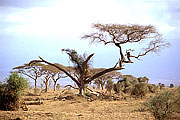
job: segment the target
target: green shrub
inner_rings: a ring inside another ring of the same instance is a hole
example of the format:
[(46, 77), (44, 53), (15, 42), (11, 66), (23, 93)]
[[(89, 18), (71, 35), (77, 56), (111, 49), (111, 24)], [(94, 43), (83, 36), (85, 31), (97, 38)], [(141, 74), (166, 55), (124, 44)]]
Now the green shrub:
[(16, 73), (12, 73), (9, 77), (7, 81), (7, 85), (8, 89), (11, 89), (9, 90), (14, 91), (18, 93), (19, 94), (20, 94), (23, 92), (21, 91), (29, 87), (29, 84), (27, 80), (20, 76)]
[(17, 110), (19, 107), (19, 101), (20, 97), (22, 94), (24, 89), (28, 87), (28, 83), (27, 80), (22, 77), (18, 76), (18, 74), (16, 73), (12, 73), (7, 80), (7, 84), (4, 84), (0, 86), (0, 109), (3, 110)]
[(131, 95), (135, 95), (137, 97), (141, 97), (141, 98), (146, 95), (149, 91), (147, 84), (148, 83), (141, 82), (136, 84), (132, 87), (132, 90)]
[(166, 91), (164, 92), (163, 92), (151, 98), (150, 98), (149, 102), (148, 102), (144, 104), (147, 109), (147, 110), (151, 112), (155, 118), (155, 119), (162, 120), (169, 119), (172, 115), (176, 108), (174, 101), (174, 98), (172, 93)]

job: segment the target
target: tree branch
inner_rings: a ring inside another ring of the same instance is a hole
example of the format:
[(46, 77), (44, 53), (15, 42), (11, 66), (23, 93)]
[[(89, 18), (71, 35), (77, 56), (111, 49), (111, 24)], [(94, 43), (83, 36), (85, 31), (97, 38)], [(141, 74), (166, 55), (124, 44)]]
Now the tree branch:
[(71, 73), (70, 75), (67, 71), (60, 67), (55, 64), (49, 62), (43, 59), (39, 56), (39, 58), (42, 60), (33, 60), (29, 62), (29, 65), (34, 64), (32, 63), (42, 62), (46, 63), (57, 68), (58, 69), (63, 72), (69, 77), (79, 86), (80, 86), (80, 84), (72, 75), (71, 77)]
[(99, 77), (109, 72), (117, 70), (121, 70), (125, 68), (116, 67), (118, 68), (112, 67), (114, 68), (109, 68), (97, 73), (97, 74), (94, 75), (85, 81), (85, 85), (86, 84)]

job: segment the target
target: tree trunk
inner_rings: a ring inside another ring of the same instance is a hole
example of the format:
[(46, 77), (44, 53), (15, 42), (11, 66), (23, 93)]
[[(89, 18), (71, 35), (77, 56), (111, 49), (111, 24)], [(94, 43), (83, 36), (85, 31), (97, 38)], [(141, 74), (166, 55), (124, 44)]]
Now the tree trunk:
[(35, 89), (37, 89), (37, 80), (35, 80)]
[(45, 83), (45, 92), (49, 91), (48, 90), (48, 83)]
[(79, 90), (79, 95), (83, 95), (83, 88), (81, 86)]
[(79, 93), (80, 95), (84, 96), (86, 91), (86, 84), (84, 84), (84, 82), (82, 82), (83, 84), (80, 86)]
[(79, 90), (79, 94), (83, 96), (85, 95), (85, 86), (83, 85), (82, 84)]
[(54, 91), (56, 91), (56, 87), (57, 81), (54, 81)]
[(101, 84), (101, 89), (104, 90), (104, 85)]
[(85, 91), (84, 90), (85, 86), (84, 79), (84, 74), (82, 73), (80, 77), (80, 85), (79, 94), (83, 96), (85, 95)]
[(104, 90), (104, 84), (101, 80), (100, 85), (102, 90)]

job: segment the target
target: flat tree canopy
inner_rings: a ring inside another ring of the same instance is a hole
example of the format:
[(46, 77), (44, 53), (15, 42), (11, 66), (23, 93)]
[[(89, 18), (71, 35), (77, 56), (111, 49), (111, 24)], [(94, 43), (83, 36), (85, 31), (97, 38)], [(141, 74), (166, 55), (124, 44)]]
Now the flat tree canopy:
[[(154, 26), (150, 25), (141, 25), (131, 24), (127, 25), (115, 24), (93, 24), (94, 32), (91, 33), (83, 36), (82, 39), (86, 39), (89, 38), (91, 43), (103, 43), (104, 45), (111, 44), (112, 44), (119, 48), (120, 52), (119, 67), (122, 68), (122, 64), (125, 63), (133, 63), (131, 59), (131, 58), (135, 58), (138, 59), (141, 57), (146, 55), (150, 52), (155, 52), (155, 53), (159, 52), (162, 48), (167, 47), (171, 44), (162, 40), (162, 35), (158, 32)], [(126, 49), (124, 53), (122, 46), (125, 44), (142, 43), (144, 42), (148, 42), (147, 46), (144, 46), (144, 47), (141, 52), (140, 52), (136, 55), (132, 55), (132, 52), (134, 52), (137, 50), (130, 48)], [(126, 59), (125, 57), (126, 55)]]

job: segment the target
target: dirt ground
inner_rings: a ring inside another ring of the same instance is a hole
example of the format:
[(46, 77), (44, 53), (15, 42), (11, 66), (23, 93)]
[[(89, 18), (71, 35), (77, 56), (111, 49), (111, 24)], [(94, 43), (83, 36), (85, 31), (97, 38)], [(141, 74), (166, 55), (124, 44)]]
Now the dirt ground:
[[(28, 108), (28, 111), (18, 110), (20, 111), (0, 111), (0, 120), (154, 120), (153, 116), (149, 113), (144, 111), (141, 111), (141, 103), (145, 101), (141, 99), (136, 100), (136, 99), (129, 98), (121, 100), (116, 101), (100, 100), (87, 101), (87, 99), (78, 98), (70, 100), (64, 99), (60, 100), (56, 98), (60, 95), (61, 91), (60, 90), (58, 91), (50, 91), (47, 93), (42, 93), (38, 95), (34, 96), (29, 94), (30, 95), (27, 95), (23, 96), (23, 98), (27, 104)], [(67, 92), (66, 94), (71, 94), (71, 92)], [(40, 104), (35, 104), (39, 102)]]

